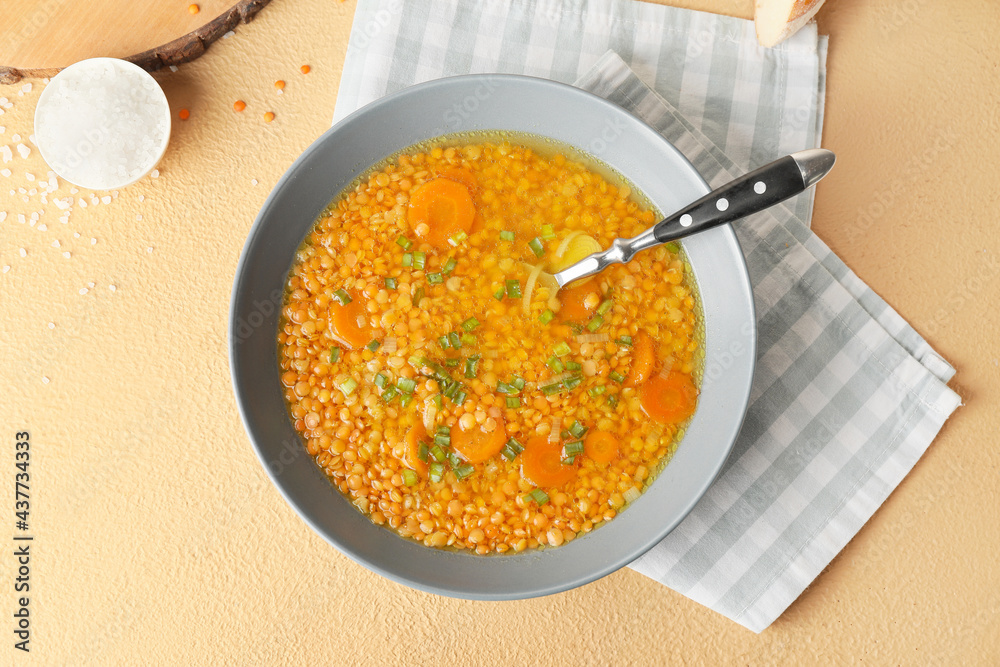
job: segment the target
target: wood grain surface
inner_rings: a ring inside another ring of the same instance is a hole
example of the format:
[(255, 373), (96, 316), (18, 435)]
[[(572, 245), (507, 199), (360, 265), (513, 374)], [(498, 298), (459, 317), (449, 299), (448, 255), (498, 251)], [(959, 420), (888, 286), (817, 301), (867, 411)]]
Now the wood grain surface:
[[(132, 0), (0, 0), (0, 83), (15, 83), (25, 76), (40, 77), (52, 76), (62, 68), (81, 60), (100, 56), (121, 58), (132, 61), (150, 71), (197, 58), (215, 41), (242, 22), (248, 22), (269, 0), (200, 0), (195, 3), (184, 0), (168, 0), (161, 2), (136, 2)], [(188, 9), (193, 3), (199, 10), (194, 14)]]

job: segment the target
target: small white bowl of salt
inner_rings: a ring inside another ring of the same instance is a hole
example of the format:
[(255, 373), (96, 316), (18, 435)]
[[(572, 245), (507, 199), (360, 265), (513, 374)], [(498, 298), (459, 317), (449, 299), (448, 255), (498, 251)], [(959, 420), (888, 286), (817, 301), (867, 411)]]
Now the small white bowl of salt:
[(95, 190), (107, 190), (124, 187), (142, 178), (154, 168), (164, 154), (169, 139), (171, 122), (168, 102), (161, 88), (151, 75), (136, 65), (120, 59), (102, 57), (80, 61), (64, 69), (53, 77), (40, 96), (36, 107), (34, 123), (35, 142), (44, 160), (57, 175), (78, 186)]

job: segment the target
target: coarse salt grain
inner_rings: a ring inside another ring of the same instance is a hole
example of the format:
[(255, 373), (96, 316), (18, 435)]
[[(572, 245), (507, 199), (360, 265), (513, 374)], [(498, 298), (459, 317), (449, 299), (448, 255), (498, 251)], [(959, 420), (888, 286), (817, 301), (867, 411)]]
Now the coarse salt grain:
[(150, 174), (150, 177), (155, 179), (159, 177), (159, 170), (157, 169), (153, 169)]
[(48, 377), (44, 376), (42, 377), (42, 381), (44, 384), (48, 384), (50, 381)]
[(109, 286), (109, 290), (113, 292), (117, 291), (116, 290), (116, 286), (114, 284), (110, 284)]
[(33, 86), (32, 87), (32, 83), (28, 83), (24, 84), (21, 89), (22, 94), (23, 93), (27, 93), (31, 91)]
[(95, 287), (95, 283), (93, 282), (88, 282), (88, 286), (89, 288), (93, 288)]
[(88, 288), (84, 287), (79, 290), (79, 294), (84, 295), (88, 293)]
[(105, 195), (100, 199), (103, 204), (108, 204), (110, 203), (112, 198), (109, 196)]
[(37, 229), (42, 232), (47, 231), (47, 227), (45, 224), (41, 224), (39, 225), (38, 225)]
[(44, 159), (58, 175), (81, 187), (104, 190), (121, 187), (141, 178), (158, 162), (166, 147), (170, 129), (169, 106), (161, 89), (150, 75), (131, 63), (109, 58), (97, 58), (78, 62), (59, 73), (43, 91), (36, 109), (35, 125), (38, 145)]
[(169, 69), (171, 72), (177, 72), (178, 70), (177, 66), (173, 65), (171, 65), (170, 64)]
[(34, 181), (36, 177), (32, 174), (28, 172), (25, 173), (25, 178), (29, 181)]
[(137, 214), (136, 216), (136, 220), (139, 221), (143, 220), (142, 219), (142, 215), (141, 214)]
[(49, 322), (48, 324), (48, 328), (50, 329), (54, 329), (55, 327), (55, 323), (53, 322)]
[(63, 252), (63, 256), (67, 259), (71, 258), (71, 253), (67, 251), (65, 252)]
[(78, 232), (74, 232), (74, 238), (80, 238), (80, 233)]
[(10, 269), (11, 268), (10, 265), (4, 265), (2, 269), (3, 273), (7, 273)]
[(19, 250), (19, 254), (21, 258), (26, 257), (27, 253), (27, 252), (24, 248), (20, 248)]
[(7, 212), (1, 211), (0, 212), (0, 222), (2, 222), (6, 219), (7, 215)]
[(97, 243), (97, 239), (95, 238), (91, 238), (91, 244), (94, 245)]
[(3, 168), (5, 169), (0, 170), (0, 174), (1, 174), (5, 177), (10, 177), (12, 173), (10, 169)]
[(20, 142), (21, 140), (21, 136), (16, 133), (11, 136), (12, 141), (16, 142)]
[(141, 194), (138, 197), (138, 201), (141, 202), (142, 202), (145, 200), (145, 196)]
[(24, 224), (27, 220), (24, 214), (18, 214), (18, 222), (22, 224)]
[(2, 159), (3, 163), (7, 163), (13, 159), (13, 154), (11, 148), (8, 146), (4, 145), (0, 147), (0, 159)]
[(235, 35), (235, 31), (230, 30), (223, 34), (223, 39), (227, 39)]
[(258, 185), (258, 180), (256, 179), (252, 179), (251, 182), (252, 185), (254, 186)]
[(26, 159), (30, 154), (30, 149), (22, 143), (19, 143), (16, 148), (19, 154), (22, 159)]
[(52, 246), (56, 248), (60, 247), (60, 242), (58, 239), (53, 241)]

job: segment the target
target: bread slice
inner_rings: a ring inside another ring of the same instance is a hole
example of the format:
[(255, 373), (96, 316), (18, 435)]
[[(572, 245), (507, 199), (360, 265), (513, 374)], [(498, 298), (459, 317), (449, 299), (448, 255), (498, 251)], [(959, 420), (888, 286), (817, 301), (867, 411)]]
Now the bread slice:
[(766, 47), (775, 46), (795, 33), (813, 17), (823, 4), (825, 0), (755, 0), (755, 24), (757, 37), (760, 44)]

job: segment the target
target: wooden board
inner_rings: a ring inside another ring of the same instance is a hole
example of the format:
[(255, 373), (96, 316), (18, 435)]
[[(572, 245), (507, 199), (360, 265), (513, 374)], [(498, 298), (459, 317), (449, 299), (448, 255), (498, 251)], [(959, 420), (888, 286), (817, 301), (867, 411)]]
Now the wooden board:
[(15, 83), (23, 77), (46, 77), (73, 63), (87, 58), (105, 56), (122, 58), (133, 62), (150, 71), (189, 61), (201, 55), (210, 44), (241, 23), (249, 22), (271, 0), (198, 0), (199, 11), (193, 14), (188, 10), (191, 0), (159, 0), (155, 2), (136, 0), (0, 0), (0, 83)]

